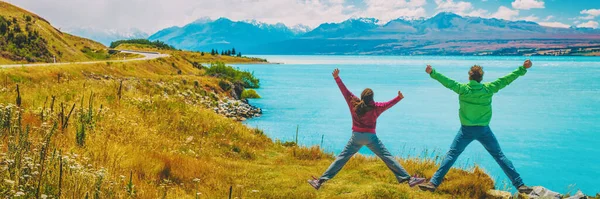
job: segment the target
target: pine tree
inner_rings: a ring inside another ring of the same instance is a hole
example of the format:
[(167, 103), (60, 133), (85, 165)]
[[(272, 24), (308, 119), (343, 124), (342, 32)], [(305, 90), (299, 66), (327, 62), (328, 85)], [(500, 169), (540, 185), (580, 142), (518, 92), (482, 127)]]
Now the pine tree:
[(225, 51), (222, 50), (221, 53), (221, 55), (225, 55)]
[(242, 56), (241, 52), (238, 52), (237, 57), (242, 57)]
[(231, 53), (232, 55), (236, 55), (236, 53), (235, 48), (232, 48)]
[(204, 52), (201, 52), (201, 56), (204, 56)]
[(227, 50), (226, 55), (229, 56), (231, 55), (231, 50)]

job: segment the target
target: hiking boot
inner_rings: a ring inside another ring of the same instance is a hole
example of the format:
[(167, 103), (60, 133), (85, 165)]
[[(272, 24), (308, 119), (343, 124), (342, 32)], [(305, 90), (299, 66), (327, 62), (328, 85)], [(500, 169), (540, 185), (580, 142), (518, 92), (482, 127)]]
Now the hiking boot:
[(424, 183), (426, 181), (425, 178), (421, 178), (416, 175), (412, 176), (408, 182), (409, 186), (412, 187), (413, 187), (420, 184)]
[(311, 177), (314, 179), (309, 179), (308, 182), (311, 186), (317, 190), (319, 190), (324, 181), (325, 180), (320, 180), (316, 178), (313, 176)]
[(425, 184), (420, 184), (418, 185), (419, 189), (421, 189), (423, 191), (427, 191), (434, 192), (436, 189), (437, 188), (433, 183), (429, 182)]
[(525, 185), (522, 185), (518, 187), (518, 192), (521, 193), (528, 194), (532, 192), (533, 190), (534, 189)]

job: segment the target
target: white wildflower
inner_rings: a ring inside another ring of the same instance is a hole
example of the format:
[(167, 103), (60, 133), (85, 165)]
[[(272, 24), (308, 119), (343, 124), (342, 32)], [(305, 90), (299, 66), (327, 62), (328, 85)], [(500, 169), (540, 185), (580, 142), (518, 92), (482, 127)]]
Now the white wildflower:
[(4, 179), (4, 182), (11, 185), (14, 185), (15, 181), (7, 179)]

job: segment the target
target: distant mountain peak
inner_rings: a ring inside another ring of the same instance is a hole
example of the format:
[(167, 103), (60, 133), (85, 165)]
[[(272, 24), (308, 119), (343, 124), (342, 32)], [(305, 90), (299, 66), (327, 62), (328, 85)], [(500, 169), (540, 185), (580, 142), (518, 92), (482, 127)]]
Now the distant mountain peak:
[(463, 17), (455, 13), (451, 12), (439, 12), (439, 13), (434, 16), (442, 16), (457, 17)]
[(296, 25), (291, 27), (290, 30), (291, 30), (295, 33), (298, 34), (302, 34), (310, 31), (313, 29), (310, 27), (302, 24), (298, 24)]
[(203, 24), (212, 22), (212, 19), (208, 17), (203, 17), (199, 18), (192, 22), (194, 24)]
[(463, 18), (463, 17), (457, 14), (450, 12), (441, 12), (430, 18), (430, 20), (451, 20), (455, 18)]
[(225, 17), (221, 17), (214, 21), (215, 22), (220, 23), (225, 22), (229, 23), (233, 22), (233, 21)]
[(379, 23), (379, 20), (375, 18), (358, 17), (353, 17), (343, 22), (359, 22), (369, 24), (375, 24)]

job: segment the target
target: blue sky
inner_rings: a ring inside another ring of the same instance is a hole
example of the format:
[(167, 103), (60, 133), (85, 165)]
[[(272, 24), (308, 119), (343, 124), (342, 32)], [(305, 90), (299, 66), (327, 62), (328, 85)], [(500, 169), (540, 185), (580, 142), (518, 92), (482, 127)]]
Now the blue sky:
[(324, 22), (340, 22), (353, 17), (366, 17), (379, 19), (381, 23), (398, 18), (428, 18), (442, 11), (452, 12), (465, 16), (472, 16), (488, 18), (499, 18), (509, 20), (524, 20), (533, 21), (545, 26), (560, 27), (568, 27), (573, 26), (599, 28), (600, 14), (600, 0), (168, 0), (97, 0), (93, 1), (73, 0), (5, 0), (34, 12), (46, 18), (56, 26), (64, 30), (79, 28), (117, 32), (140, 31), (151, 34), (161, 29), (173, 26), (181, 26), (200, 18), (206, 17), (214, 19), (221, 17), (226, 17), (235, 20), (255, 20), (268, 23), (283, 23), (289, 26), (294, 26), (302, 24), (313, 28)]

